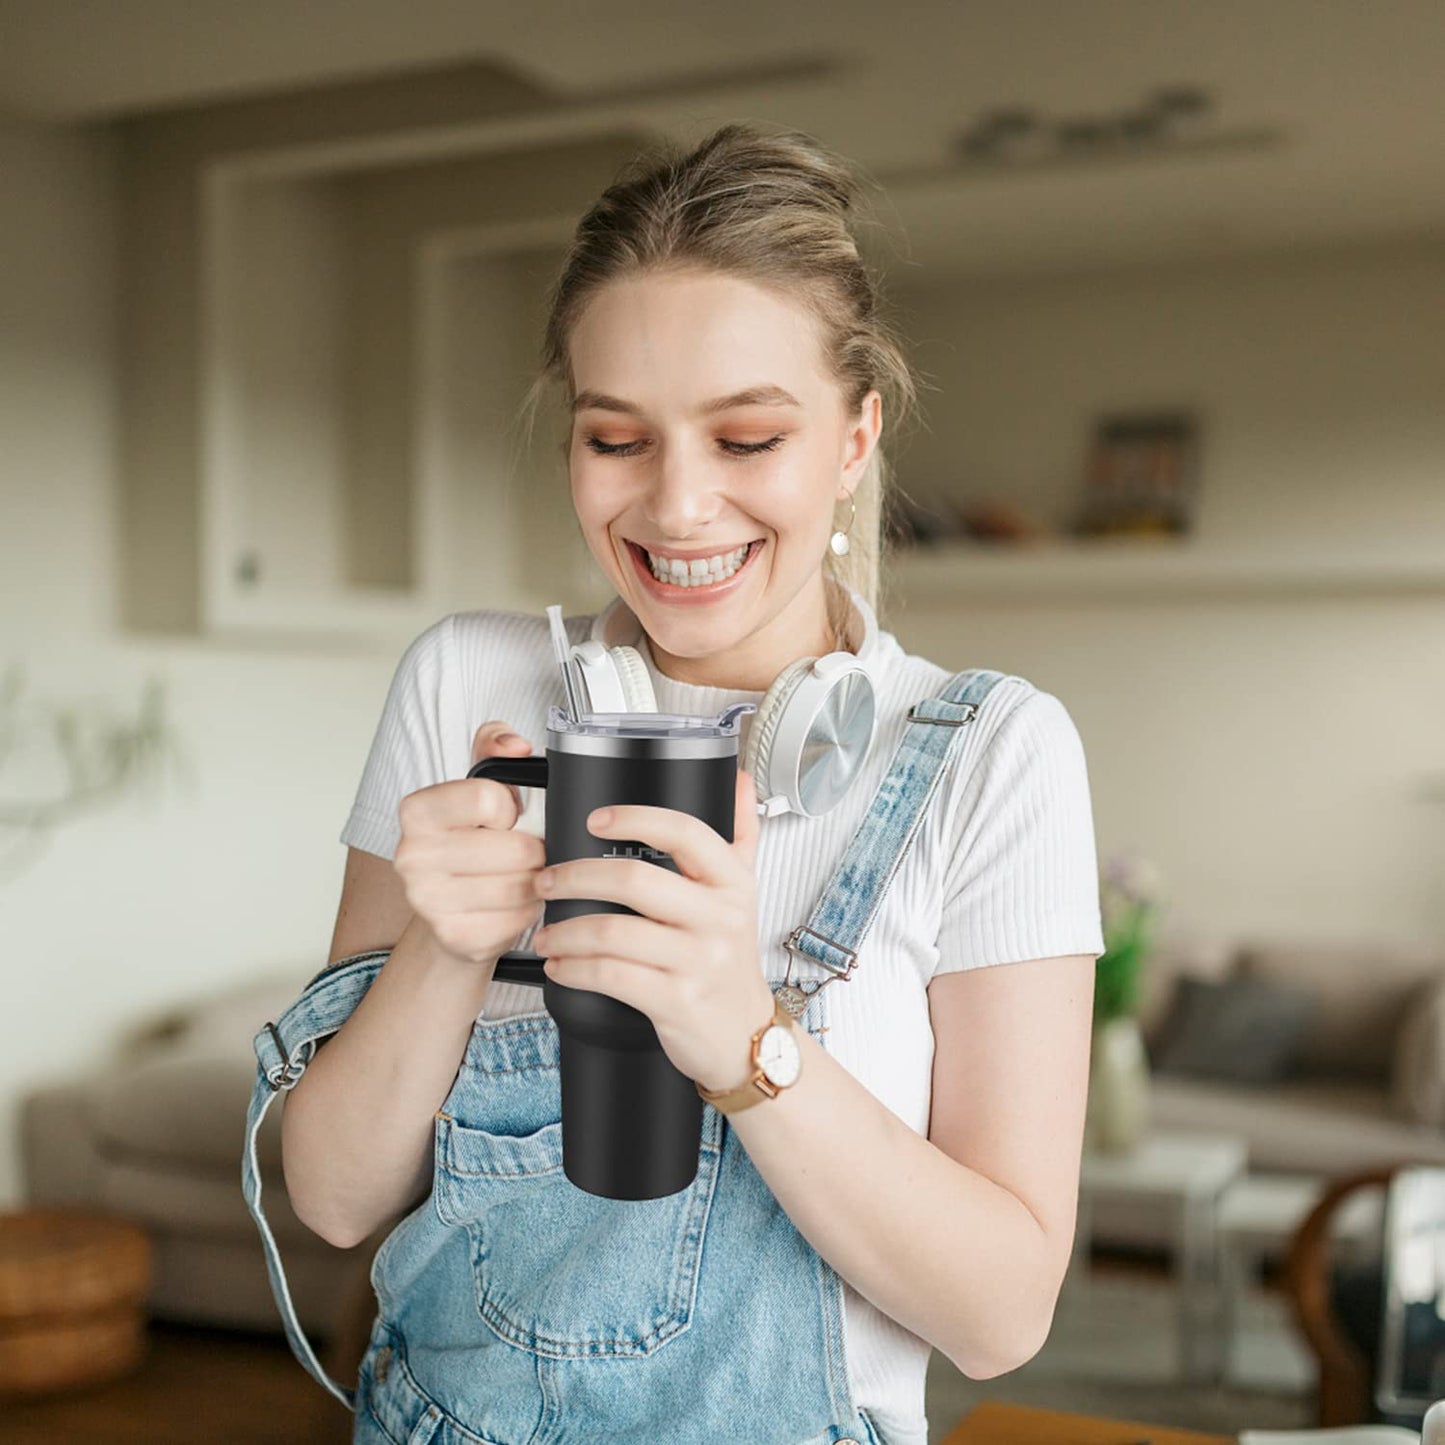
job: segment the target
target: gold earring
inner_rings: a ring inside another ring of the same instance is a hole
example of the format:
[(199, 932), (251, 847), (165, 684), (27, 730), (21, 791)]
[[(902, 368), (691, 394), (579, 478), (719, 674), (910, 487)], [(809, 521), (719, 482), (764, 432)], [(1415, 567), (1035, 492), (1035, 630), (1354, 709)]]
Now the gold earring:
[(856, 504), (851, 493), (846, 494), (852, 510), (846, 527), (842, 530), (835, 530), (830, 537), (829, 544), (831, 550), (835, 555), (842, 556), (848, 554), (850, 547), (848, 535), (856, 515)]

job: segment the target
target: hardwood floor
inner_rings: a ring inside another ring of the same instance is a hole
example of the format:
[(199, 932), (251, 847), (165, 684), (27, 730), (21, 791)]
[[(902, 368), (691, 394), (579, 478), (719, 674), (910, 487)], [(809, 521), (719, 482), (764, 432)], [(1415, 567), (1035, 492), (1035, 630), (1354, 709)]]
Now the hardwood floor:
[(8, 1445), (184, 1445), (344, 1445), (351, 1440), (352, 1415), (303, 1370), (281, 1335), (152, 1324), (147, 1357), (136, 1371), (125, 1378), (51, 1398), (0, 1403), (0, 1438)]
[[(152, 1324), (147, 1357), (135, 1373), (117, 1381), (50, 1399), (0, 1403), (0, 1440), (6, 1445), (267, 1445), (350, 1445), (352, 1416), (303, 1370), (281, 1335)], [(940, 1436), (978, 1397), (1050, 1402), (1027, 1394), (1050, 1385), (1040, 1368), (981, 1384), (948, 1378), (936, 1355), (930, 1378), (930, 1422)], [(1167, 1281), (1165, 1264), (1154, 1256), (1095, 1252), (1093, 1270), (1101, 1278)], [(1245, 1398), (1241, 1418), (1254, 1426), (1283, 1428), (1308, 1423), (1304, 1404), (1294, 1399)], [(1155, 1418), (1187, 1424), (1184, 1394), (1175, 1387), (1157, 1386), (1139, 1393), (1132, 1418)], [(1128, 1414), (1129, 1392), (1106, 1388), (1094, 1403), (1082, 1381), (1065, 1381), (1054, 1387), (1074, 1410), (1097, 1402), (1099, 1413)], [(365, 1338), (357, 1336), (329, 1347), (322, 1357), (335, 1378), (352, 1380)], [(1227, 1392), (1201, 1390), (1200, 1412), (1210, 1405), (1226, 1410)]]

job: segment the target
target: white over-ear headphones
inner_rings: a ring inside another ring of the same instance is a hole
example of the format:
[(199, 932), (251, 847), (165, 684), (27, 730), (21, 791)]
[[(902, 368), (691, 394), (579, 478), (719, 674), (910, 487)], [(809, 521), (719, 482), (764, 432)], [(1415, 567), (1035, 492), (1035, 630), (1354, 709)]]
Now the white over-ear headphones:
[[(771, 684), (753, 716), (741, 765), (753, 778), (761, 812), (769, 816), (789, 811), (819, 817), (836, 806), (865, 762), (876, 731), (877, 711), (873, 673), (878, 651), (878, 627), (873, 610), (853, 586), (846, 589), (865, 631), (856, 653), (840, 650), (821, 657), (802, 657), (789, 664)], [(595, 617), (589, 638), (571, 648), (571, 655), (587, 692), (586, 708), (596, 712), (658, 712), (648, 668), (637, 648), (625, 643), (607, 644), (611, 619), (621, 611), (630, 618), (638, 639), (642, 630), (619, 596)]]

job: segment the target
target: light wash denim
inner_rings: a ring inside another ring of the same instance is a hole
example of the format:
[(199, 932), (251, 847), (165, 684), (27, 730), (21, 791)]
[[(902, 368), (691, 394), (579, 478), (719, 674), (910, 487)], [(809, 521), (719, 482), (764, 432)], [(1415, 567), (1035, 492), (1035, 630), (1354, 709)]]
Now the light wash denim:
[[(562, 1173), (559, 1034), (546, 1010), (475, 1023), (453, 1087), (436, 1116), (433, 1191), (383, 1241), (370, 1270), (379, 1308), (354, 1390), (325, 1374), (297, 1322), (273, 1236), (263, 1216), (255, 1143), (260, 1121), (278, 1091), (293, 1087), (322, 1038), (339, 1029), (384, 964), (388, 950), (341, 960), (320, 973), (280, 1018), (255, 1034), (258, 1074), (250, 1104), (242, 1179), (291, 1348), (308, 1371), (356, 1414), (353, 1440), (364, 1445), (604, 1445), (887, 1445), (874, 1420), (852, 1398), (844, 1346), (842, 1280), (793, 1225), (720, 1113), (705, 1105), (696, 1180), (661, 1200), (615, 1201), (580, 1191)], [(851, 973), (857, 950), (940, 782), (961, 732), (1003, 674), (976, 668), (954, 676), (937, 696), (914, 705), (889, 770), (807, 924), (790, 933), (787, 947), (823, 968), (800, 1020), (825, 1048), (830, 983)]]

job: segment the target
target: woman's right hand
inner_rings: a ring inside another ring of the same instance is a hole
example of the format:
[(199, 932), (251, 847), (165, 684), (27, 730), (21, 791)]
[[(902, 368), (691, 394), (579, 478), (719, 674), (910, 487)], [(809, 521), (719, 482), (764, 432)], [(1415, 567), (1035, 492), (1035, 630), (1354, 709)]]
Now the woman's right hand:
[[(413, 912), (428, 926), (442, 950), (461, 960), (477, 964), (492, 962), (515, 945), (524, 931), (541, 917), (545, 902), (535, 893), (534, 878), (546, 862), (545, 843), (533, 834), (514, 830), (522, 808), (518, 787), (487, 778), (462, 778), (425, 787), (405, 796), (398, 807), (401, 836), (393, 860)], [(530, 743), (510, 730), (507, 723), (495, 719), (479, 727), (472, 745), (472, 765), (488, 756), (530, 756)]]

